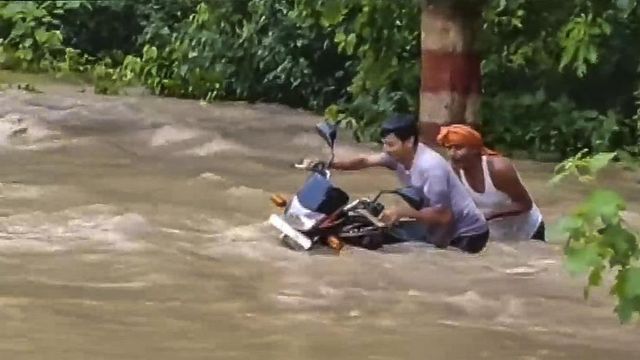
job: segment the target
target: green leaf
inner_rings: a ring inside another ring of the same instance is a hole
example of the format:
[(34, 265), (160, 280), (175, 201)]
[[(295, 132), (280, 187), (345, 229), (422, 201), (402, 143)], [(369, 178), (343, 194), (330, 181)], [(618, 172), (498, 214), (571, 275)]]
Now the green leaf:
[(11, 18), (23, 12), (28, 8), (35, 5), (31, 2), (10, 1), (2, 10), (2, 15), (6, 18)]
[(154, 60), (157, 56), (158, 52), (157, 51), (157, 47), (153, 46), (146, 45), (143, 50), (143, 61), (145, 61)]
[(344, 13), (344, 9), (340, 0), (327, 0), (324, 5), (322, 12), (322, 19), (323, 25), (327, 26), (331, 26), (336, 24), (341, 21)]
[(356, 40), (356, 34), (352, 33), (347, 38), (345, 42), (345, 49), (347, 54), (351, 55), (353, 52), (355, 46)]
[(604, 270), (604, 266), (602, 264), (601, 266), (597, 266), (593, 268), (589, 276), (589, 286), (593, 286), (596, 287), (601, 285), (603, 279), (603, 275), (602, 274)]
[(634, 234), (620, 224), (616, 224), (614, 225), (607, 225), (602, 233), (603, 243), (611, 249), (612, 253), (610, 259), (610, 267), (621, 266), (627, 266), (631, 260), (632, 256), (638, 251), (638, 240)]
[(47, 32), (47, 35), (45, 44), (50, 48), (54, 48), (60, 46), (62, 42), (62, 33), (57, 30), (53, 30), (55, 31), (51, 31)]
[(48, 39), (49, 33), (42, 28), (37, 28), (34, 33), (36, 39), (39, 44), (43, 44), (46, 43), (47, 39)]
[(576, 275), (588, 271), (590, 268), (598, 266), (602, 261), (599, 255), (597, 244), (589, 244), (582, 247), (572, 246), (566, 250), (567, 256), (567, 267), (570, 273)]
[(583, 297), (586, 299), (590, 296), (590, 288), (600, 286), (602, 282), (603, 276), (602, 274), (605, 268), (601, 262), (598, 266), (593, 267), (589, 275), (588, 280), (588, 284), (584, 288), (583, 293)]
[(324, 115), (327, 119), (332, 120), (334, 121), (338, 119), (339, 114), (339, 110), (338, 106), (334, 104), (326, 108), (325, 111)]
[(615, 221), (620, 218), (620, 211), (625, 209), (626, 205), (625, 202), (618, 193), (610, 190), (596, 190), (591, 195), (585, 204), (585, 211), (590, 214), (602, 217), (602, 221), (608, 222)]
[(557, 222), (557, 226), (559, 231), (568, 232), (582, 228), (584, 225), (583, 219), (578, 216), (567, 216), (562, 218)]
[(30, 61), (33, 57), (33, 51), (30, 49), (21, 49), (23, 50), (19, 50), (16, 54), (21, 58), (25, 60)]
[(623, 323), (627, 323), (632, 319), (634, 311), (638, 311), (635, 306), (634, 301), (627, 299), (620, 299), (617, 306), (615, 307), (615, 311), (618, 316), (619, 320)]
[(599, 153), (592, 157), (589, 161), (589, 167), (592, 173), (595, 173), (599, 171), (609, 164), (612, 159), (616, 156), (617, 152), (602, 152), (604, 153)]
[(627, 269), (624, 273), (624, 280), (622, 289), (623, 293), (626, 297), (633, 297), (640, 296), (640, 268), (636, 267), (632, 267)]
[(56, 1), (56, 3), (57, 5), (65, 8), (66, 9), (76, 9), (80, 7), (84, 1), (74, 0), (70, 1)]

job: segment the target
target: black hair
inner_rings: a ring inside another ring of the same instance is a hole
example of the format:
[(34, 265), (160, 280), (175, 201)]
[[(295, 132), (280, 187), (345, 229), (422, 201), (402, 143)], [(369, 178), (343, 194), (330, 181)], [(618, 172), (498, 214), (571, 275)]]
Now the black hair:
[(411, 114), (392, 114), (387, 120), (383, 122), (381, 129), (381, 137), (383, 138), (391, 134), (393, 134), (399, 139), (404, 142), (413, 136), (416, 144), (418, 140), (418, 123), (416, 117)]

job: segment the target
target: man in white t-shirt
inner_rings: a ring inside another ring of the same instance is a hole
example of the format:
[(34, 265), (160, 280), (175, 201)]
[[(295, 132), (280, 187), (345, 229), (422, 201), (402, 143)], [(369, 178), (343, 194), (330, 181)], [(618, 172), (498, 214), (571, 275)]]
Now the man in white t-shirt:
[(453, 246), (470, 253), (478, 253), (484, 248), (488, 240), (489, 234), (487, 223), (447, 161), (438, 153), (418, 141), (418, 130), (416, 118), (411, 115), (394, 115), (382, 125), (383, 152), (379, 154), (358, 156), (351, 159), (337, 159), (330, 167), (339, 170), (358, 170), (376, 166), (384, 167), (395, 171), (400, 181), (405, 185), (422, 189), (427, 206), (418, 211), (408, 206), (391, 207), (385, 210), (381, 216), (382, 220), (389, 224), (396, 224), (400, 218), (416, 219), (415, 223), (406, 229), (415, 237), (419, 237), (436, 246), (442, 248)]

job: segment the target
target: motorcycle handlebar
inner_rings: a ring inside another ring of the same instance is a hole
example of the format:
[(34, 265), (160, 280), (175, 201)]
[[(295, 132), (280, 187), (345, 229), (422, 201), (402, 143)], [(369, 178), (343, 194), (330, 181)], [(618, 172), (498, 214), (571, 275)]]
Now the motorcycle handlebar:
[(317, 161), (306, 159), (302, 159), (299, 163), (295, 163), (291, 165), (297, 169), (311, 171), (323, 171), (328, 170), (328, 164), (323, 161)]

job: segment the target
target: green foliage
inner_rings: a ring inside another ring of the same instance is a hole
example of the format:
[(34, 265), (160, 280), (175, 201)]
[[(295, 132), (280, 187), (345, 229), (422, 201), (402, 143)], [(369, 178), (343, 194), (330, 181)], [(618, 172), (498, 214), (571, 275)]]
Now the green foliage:
[(573, 63), (573, 66), (578, 76), (583, 77), (586, 73), (588, 64), (592, 65), (598, 63), (598, 48), (596, 40), (602, 38), (611, 33), (611, 26), (601, 18), (594, 18), (593, 14), (581, 14), (566, 24), (559, 33), (559, 41), (563, 49), (559, 69), (561, 70), (568, 64)]
[(73, 6), (79, 6), (80, 2), (47, 1), (43, 2), (26, 1), (22, 2), (0, 2), (0, 20), (2, 20), (0, 46), (0, 67), (24, 70), (50, 70), (54, 65), (56, 60), (64, 51), (61, 33), (59, 29), (60, 24), (52, 15), (62, 13), (66, 9)]
[(318, 1), (305, 0), (298, 3), (310, 13), (321, 11), (321, 24), (336, 33), (334, 39), (341, 52), (354, 57), (356, 73), (348, 90), (348, 96), (335, 106), (328, 108), (324, 115), (354, 130), (357, 139), (369, 140), (376, 138), (378, 126), (385, 116), (394, 111), (403, 111), (414, 112), (418, 109), (420, 41), (420, 8), (415, 0), (405, 0), (389, 2), (372, 0), (352, 1), (326, 0), (318, 5)]
[[(584, 297), (589, 297), (589, 288), (602, 285), (603, 274), (609, 270), (615, 273), (615, 281), (610, 291), (619, 301), (615, 310), (621, 322), (629, 322), (635, 313), (640, 313), (640, 236), (624, 224), (622, 213), (626, 208), (625, 201), (614, 191), (603, 189), (595, 189), (587, 199), (570, 215), (562, 219), (559, 223), (560, 228), (567, 238), (565, 253), (567, 257), (567, 267), (572, 274), (589, 273), (588, 282), (585, 288)], [(565, 161), (556, 168), (556, 176), (551, 181), (555, 183), (570, 174), (576, 175), (581, 182), (590, 183), (594, 181), (596, 173), (605, 167), (614, 157), (616, 153), (602, 153), (588, 158), (581, 153)]]
[(2, 24), (0, 33), (2, 37), (0, 51), (0, 66), (4, 68), (36, 72), (43, 71), (54, 72), (58, 74), (73, 73), (92, 73), (96, 87), (96, 92), (103, 93), (117, 93), (116, 87), (119, 83), (112, 81), (114, 69), (108, 69), (109, 59), (99, 60), (88, 56), (75, 49), (66, 46), (63, 42), (63, 26), (60, 19), (70, 12), (91, 11), (89, 1), (25, 1), (23, 2), (0, 2), (0, 17)]
[[(148, 32), (157, 29), (150, 23), (155, 19), (164, 19), (171, 21), (189, 15), (197, 1), (185, 0), (176, 1), (156, 0), (146, 3), (123, 1), (106, 1), (96, 2), (84, 0), (80, 1), (48, 1), (0, 2), (0, 68), (37, 72), (42, 71), (53, 72), (60, 75), (71, 73), (87, 74), (94, 84), (96, 93), (117, 94), (122, 86), (128, 85), (132, 81), (131, 76), (119, 68), (126, 54), (138, 51), (138, 41), (144, 38)], [(163, 31), (170, 32), (166, 26)], [(143, 29), (141, 24), (149, 27)]]
[(144, 46), (142, 56), (132, 56), (125, 60), (124, 69), (138, 78), (155, 93), (174, 96), (199, 98), (208, 100), (219, 99), (244, 99), (252, 101), (275, 101), (298, 107), (305, 107), (320, 111), (339, 98), (348, 84), (349, 69), (345, 67), (346, 59), (328, 39), (324, 28), (317, 22), (296, 16), (296, 4), (290, 2), (246, 0), (237, 2), (221, 1), (201, 2), (190, 17), (174, 27), (173, 33), (169, 36), (149, 32), (145, 36), (152, 40)]
[(594, 110), (580, 109), (566, 97), (555, 100), (550, 99), (543, 90), (535, 93), (516, 95), (505, 93), (498, 94), (492, 98), (486, 100), (481, 110), (483, 131), (487, 143), (507, 149), (525, 149), (533, 152), (552, 153), (565, 157), (584, 149), (592, 151), (607, 151), (615, 149), (624, 149), (631, 153), (639, 153), (640, 149), (636, 140), (639, 134), (636, 121), (630, 118), (622, 118), (620, 114), (612, 110), (602, 113)]
[(136, 35), (143, 30), (142, 23), (146, 20), (141, 11), (141, 7), (145, 2), (126, 0), (110, 1), (82, 1), (86, 5), (66, 9), (56, 17), (62, 25), (60, 29), (67, 47), (75, 49), (93, 58), (109, 58), (121, 61), (124, 55), (138, 50)]
[[(358, 140), (376, 139), (379, 122), (392, 111), (417, 112), (420, 80), (420, 2), (416, 0), (209, 0), (83, 1), (48, 1), (0, 2), (0, 67), (29, 71), (82, 72), (94, 80), (98, 92), (117, 93), (119, 88), (135, 80), (156, 94), (210, 100), (222, 99), (277, 102), (313, 110), (353, 130)], [(640, 37), (640, 7), (637, 0), (572, 0), (560, 2), (549, 0), (429, 0), (432, 6), (449, 6), (468, 15), (481, 8), (482, 31), (477, 34), (482, 61), (483, 84), (482, 125), (488, 143), (501, 148), (567, 156), (585, 148), (592, 152), (624, 149), (631, 154), (639, 154), (640, 106), (633, 94), (640, 89), (640, 48), (634, 45)]]
[(479, 42), (485, 55), (482, 67), (483, 73), (484, 101), (481, 118), (484, 131), (494, 144), (502, 147), (544, 152), (555, 152), (565, 157), (587, 147), (591, 152), (618, 150), (622, 148), (637, 155), (640, 151), (638, 144), (638, 121), (634, 116), (638, 109), (633, 94), (640, 84), (640, 48), (631, 45), (640, 38), (640, 8), (637, 1), (566, 1), (560, 2), (548, 0), (492, 0), (483, 13), (483, 29)]
[(586, 149), (579, 152), (579, 153), (557, 165), (554, 170), (555, 176), (551, 179), (551, 183), (554, 184), (558, 183), (564, 178), (569, 175), (574, 175), (582, 182), (586, 182), (593, 181), (597, 173), (609, 164), (610, 161), (616, 156), (616, 152), (600, 153), (593, 156), (586, 156)]

